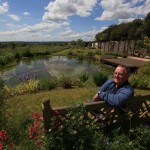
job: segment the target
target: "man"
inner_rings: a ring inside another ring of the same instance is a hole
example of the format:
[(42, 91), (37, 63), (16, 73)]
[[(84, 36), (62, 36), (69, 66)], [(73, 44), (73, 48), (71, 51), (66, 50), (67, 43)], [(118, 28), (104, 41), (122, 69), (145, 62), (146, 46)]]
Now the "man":
[(129, 82), (128, 81), (130, 71), (124, 66), (119, 65), (115, 70), (114, 77), (114, 79), (113, 80), (109, 80), (107, 81), (100, 87), (100, 91), (94, 96), (93, 101), (100, 101), (100, 100), (104, 101), (108, 104), (114, 107), (119, 108), (120, 108), (129, 101), (130, 98), (134, 96), (134, 91)]

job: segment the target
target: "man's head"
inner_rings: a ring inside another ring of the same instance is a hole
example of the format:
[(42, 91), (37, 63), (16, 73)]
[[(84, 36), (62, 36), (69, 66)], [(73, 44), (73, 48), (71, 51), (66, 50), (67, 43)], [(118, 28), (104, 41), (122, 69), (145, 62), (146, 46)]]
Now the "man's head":
[(130, 72), (130, 70), (124, 66), (119, 65), (115, 70), (114, 77), (114, 82), (116, 83), (116, 87), (117, 87), (123, 84), (128, 80)]

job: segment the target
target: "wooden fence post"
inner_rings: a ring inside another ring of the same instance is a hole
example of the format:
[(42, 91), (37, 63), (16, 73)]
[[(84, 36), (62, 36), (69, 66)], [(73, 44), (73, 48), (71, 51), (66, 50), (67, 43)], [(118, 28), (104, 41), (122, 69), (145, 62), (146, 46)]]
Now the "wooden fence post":
[(49, 130), (52, 116), (53, 116), (53, 112), (50, 104), (50, 99), (48, 98), (43, 98), (42, 101), (42, 107), (44, 122), (44, 127), (46, 130), (47, 132)]

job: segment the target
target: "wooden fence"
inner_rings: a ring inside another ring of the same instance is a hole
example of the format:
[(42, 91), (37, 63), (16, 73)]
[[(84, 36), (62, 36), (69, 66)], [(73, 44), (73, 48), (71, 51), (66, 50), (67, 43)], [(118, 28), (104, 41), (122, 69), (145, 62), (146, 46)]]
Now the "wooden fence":
[[(84, 104), (85, 107), (88, 113), (87, 114), (88, 117), (92, 119), (95, 118), (99, 121), (103, 122), (107, 125), (111, 125), (121, 124), (125, 124), (125, 122), (129, 122), (129, 120), (133, 124), (141, 122), (150, 123), (150, 95), (137, 95), (132, 98), (127, 105), (127, 107), (119, 110), (112, 107), (102, 101), (97, 102), (89, 103)], [(71, 108), (66, 106), (64, 107), (62, 107), (52, 108), (50, 104), (50, 99), (48, 98), (44, 98), (42, 102), (42, 107), (44, 122), (44, 126), (47, 131), (50, 127), (51, 119), (53, 116), (53, 111), (58, 111), (61, 116), (65, 117), (65, 113), (66, 115), (68, 111), (68, 108)], [(94, 112), (97, 111), (96, 113)]]

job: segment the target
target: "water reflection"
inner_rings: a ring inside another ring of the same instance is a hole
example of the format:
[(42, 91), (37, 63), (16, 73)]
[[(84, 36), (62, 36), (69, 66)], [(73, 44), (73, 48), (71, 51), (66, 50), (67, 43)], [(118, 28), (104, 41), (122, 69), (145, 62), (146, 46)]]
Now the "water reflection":
[(10, 85), (15, 85), (21, 83), (20, 77), (24, 75), (25, 74), (29, 74), (33, 76), (38, 76), (38, 78), (46, 78), (59, 77), (63, 75), (68, 76), (74, 76), (78, 75), (82, 72), (87, 72), (90, 74), (92, 74), (99, 69), (98, 65), (95, 65), (91, 62), (89, 62), (85, 60), (80, 61), (72, 58), (73, 59), (68, 59), (67, 57), (63, 56), (54, 56), (47, 59), (27, 59), (20, 61), (18, 65), (17, 65), (12, 68), (6, 68), (0, 71), (0, 76), (3, 80), (5, 84)]

